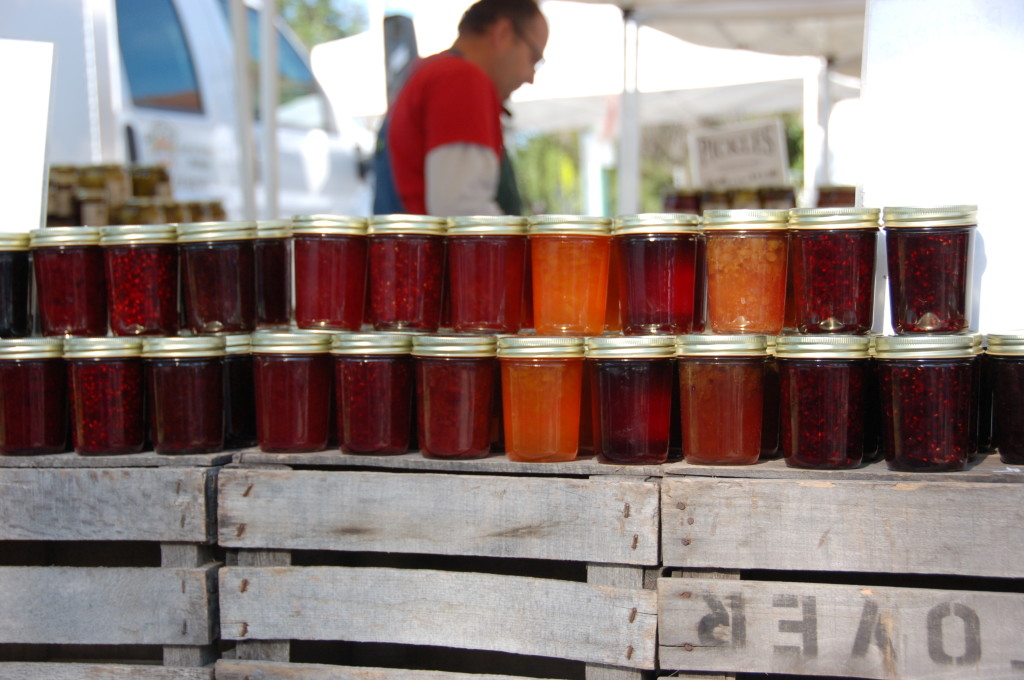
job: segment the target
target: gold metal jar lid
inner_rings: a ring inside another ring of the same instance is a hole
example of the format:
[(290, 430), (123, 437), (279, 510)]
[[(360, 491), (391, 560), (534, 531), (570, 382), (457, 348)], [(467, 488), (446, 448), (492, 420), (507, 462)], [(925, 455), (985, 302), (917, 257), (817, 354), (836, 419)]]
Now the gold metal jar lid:
[(106, 226), (100, 228), (101, 233), (100, 246), (155, 244), (173, 244), (177, 242), (177, 230), (173, 225), (165, 224), (155, 224), (153, 225), (134, 225)]
[(626, 235), (695, 233), (701, 233), (701, 219), (699, 215), (684, 213), (644, 213), (646, 214), (625, 215), (614, 218), (612, 235)]
[(225, 348), (225, 354), (229, 356), (251, 354), (251, 335), (248, 333), (224, 333), (217, 336), (224, 338)]
[(64, 351), (64, 339), (60, 337), (30, 337), (22, 338), (0, 339), (0, 360), (21, 360), (62, 358)]
[(489, 335), (418, 335), (413, 337), (412, 355), (423, 357), (493, 357), (496, 353), (496, 337)]
[(251, 334), (251, 350), (253, 354), (317, 354), (329, 352), (331, 347), (331, 334), (306, 331), (257, 331)]
[(224, 336), (149, 336), (143, 338), (142, 354), (143, 358), (179, 358), (222, 357), (226, 354)]
[(754, 230), (760, 231), (765, 230), (777, 231), (787, 229), (789, 222), (789, 210), (751, 209), (732, 209), (728, 210), (708, 210), (703, 212), (703, 227), (705, 231), (722, 230), (741, 230), (745, 231)]
[(29, 233), (0, 233), (0, 251), (24, 251), (29, 249), (30, 237)]
[(503, 215), (501, 216), (464, 216), (448, 218), (448, 236), (485, 235), (526, 235), (529, 224), (528, 218), (519, 216)]
[(407, 354), (411, 353), (413, 341), (411, 335), (400, 333), (336, 333), (332, 339), (331, 353), (337, 355), (386, 355)]
[(584, 357), (586, 352), (585, 339), (581, 337), (521, 336), (498, 337), (497, 348), (497, 357), (502, 358), (565, 358)]
[(587, 358), (596, 359), (613, 358), (617, 359), (642, 358), (646, 359), (657, 358), (672, 358), (676, 355), (675, 336), (597, 336), (587, 338)]
[(831, 208), (810, 208), (790, 209), (789, 214), (789, 227), (798, 230), (871, 229), (877, 229), (879, 225), (880, 210), (876, 208), (850, 207), (835, 207)]
[(987, 335), (987, 353), (993, 355), (1004, 355), (1009, 356), (1024, 355), (1024, 330), (999, 333), (991, 333)]
[(975, 356), (975, 341), (971, 334), (945, 335), (927, 335), (881, 336), (876, 337), (875, 347), (876, 357), (881, 360), (887, 359), (946, 358), (969, 358)]
[(255, 221), (238, 221), (234, 222), (197, 222), (176, 224), (179, 243), (215, 242), (226, 241), (252, 240), (256, 238), (257, 230), (257, 225)]
[(378, 215), (371, 217), (367, 231), (367, 235), (402, 234), (435, 235), (441, 236), (447, 233), (448, 218), (424, 215), (391, 214), (389, 215)]
[(96, 227), (85, 227), (72, 226), (68, 227), (48, 227), (34, 230), (29, 233), (31, 248), (62, 246), (85, 246), (98, 245), (100, 241), (100, 229)]
[(710, 356), (751, 356), (760, 357), (768, 355), (768, 337), (763, 335), (687, 334), (676, 337), (677, 355), (689, 357)]
[(534, 235), (611, 235), (612, 219), (600, 216), (556, 215), (535, 215), (529, 221), (529, 234)]
[(885, 207), (882, 212), (882, 222), (885, 228), (955, 227), (968, 226), (977, 226), (977, 205), (953, 205), (951, 206), (917, 207)]
[(260, 220), (256, 222), (256, 238), (261, 239), (281, 239), (290, 237), (292, 234), (292, 224), (290, 220)]
[(137, 336), (130, 337), (122, 336), (115, 337), (68, 337), (64, 344), (64, 357), (68, 359), (115, 358), (137, 358), (141, 356), (143, 340)]
[(869, 357), (870, 338), (866, 336), (836, 335), (786, 335), (776, 337), (775, 354), (780, 359), (822, 358), (827, 359), (865, 359)]
[(346, 235), (361, 236), (366, 235), (368, 228), (368, 220), (362, 217), (320, 214), (302, 215), (292, 217), (291, 230), (294, 235)]

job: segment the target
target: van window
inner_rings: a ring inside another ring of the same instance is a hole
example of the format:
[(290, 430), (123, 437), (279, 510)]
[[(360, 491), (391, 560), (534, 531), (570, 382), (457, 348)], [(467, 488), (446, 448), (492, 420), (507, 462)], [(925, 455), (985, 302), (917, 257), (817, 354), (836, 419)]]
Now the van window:
[(171, 0), (116, 0), (119, 43), (131, 97), (136, 106), (169, 110), (202, 113), (203, 109), (190, 51), (176, 11)]

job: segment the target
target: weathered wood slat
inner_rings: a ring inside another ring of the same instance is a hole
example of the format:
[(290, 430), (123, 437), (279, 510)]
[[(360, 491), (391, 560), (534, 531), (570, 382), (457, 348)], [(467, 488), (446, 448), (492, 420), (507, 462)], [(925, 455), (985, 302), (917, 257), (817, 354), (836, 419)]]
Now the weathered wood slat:
[(215, 626), (211, 618), (210, 574), (216, 567), (198, 569), (23, 567), (0, 567), (0, 642), (39, 644), (205, 645), (214, 642)]
[(214, 668), (196, 668), (137, 665), (102, 664), (42, 663), (0, 663), (0, 680), (214, 680)]
[(794, 481), (738, 479), (666, 478), (663, 483), (662, 550), (664, 565), (697, 568), (952, 574), (999, 577), (1024, 577), (1024, 486), (1016, 484), (975, 484), (948, 480), (932, 483)]
[(0, 455), (0, 468), (132, 468), (173, 467), (207, 467), (223, 465), (232, 461), (237, 452), (229, 451), (205, 454), (171, 455), (158, 454), (152, 450), (136, 454), (84, 456), (71, 452), (57, 454), (25, 456), (9, 455)]
[(659, 484), (637, 479), (603, 479), (517, 478), (458, 475), (259, 470), (232, 468), (220, 472), (218, 505), (220, 544), (231, 548), (319, 549), (532, 558), (646, 565), (658, 562)]
[(663, 579), (659, 580), (659, 654), (662, 669), (730, 671), (907, 680), (1019, 678), (1024, 674), (1024, 594), (777, 582)]
[(344, 667), (328, 665), (222, 660), (216, 664), (216, 680), (527, 680), (517, 676), (468, 674), (433, 671), (421, 671), (401, 669), (379, 668)]
[(594, 586), (576, 582), (476, 573), (370, 568), (295, 567), (291, 568), (257, 568), (227, 567), (220, 571), (221, 635), (226, 640), (341, 640), (442, 646), (544, 656), (635, 668), (654, 668), (656, 594), (651, 591)]
[(56, 469), (0, 468), (0, 540), (125, 541), (159, 541), (189, 543), (204, 543), (211, 539), (206, 484), (208, 469), (178, 468)]

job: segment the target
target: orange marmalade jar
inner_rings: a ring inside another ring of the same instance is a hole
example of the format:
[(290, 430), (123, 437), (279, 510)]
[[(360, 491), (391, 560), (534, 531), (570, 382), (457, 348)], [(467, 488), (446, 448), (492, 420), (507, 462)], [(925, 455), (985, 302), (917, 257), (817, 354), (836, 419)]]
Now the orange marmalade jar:
[(713, 210), (704, 212), (704, 232), (706, 240), (708, 325), (713, 333), (777, 335), (783, 329), (785, 310), (789, 213), (785, 210)]
[(600, 335), (605, 328), (612, 222), (609, 218), (590, 216), (556, 215), (535, 216), (531, 221), (529, 234), (533, 283), (534, 325), (538, 335)]

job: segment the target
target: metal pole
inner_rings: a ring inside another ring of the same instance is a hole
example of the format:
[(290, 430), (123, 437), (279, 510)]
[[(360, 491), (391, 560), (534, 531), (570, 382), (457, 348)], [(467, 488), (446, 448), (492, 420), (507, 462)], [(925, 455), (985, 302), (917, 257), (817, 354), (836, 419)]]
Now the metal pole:
[(638, 54), (638, 24), (632, 10), (623, 10), (624, 28), (624, 78), (619, 123), (619, 183), (618, 214), (632, 214), (639, 212), (640, 156), (640, 137), (639, 98), (637, 88)]
[(248, 72), (249, 65), (248, 44), (247, 10), (243, 0), (231, 0), (230, 5), (231, 28), (233, 37), (234, 75), (236, 91), (236, 137), (238, 148), (238, 156), (242, 218), (248, 220), (256, 220), (254, 150), (251, 89)]
[(279, 162), (277, 132), (277, 106), (279, 97), (278, 76), (278, 46), (276, 26), (278, 0), (263, 0), (263, 7), (260, 13), (260, 118), (262, 125), (262, 146), (261, 161), (264, 199), (262, 209), (262, 216), (266, 219), (277, 219), (279, 215)]

